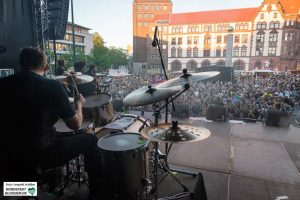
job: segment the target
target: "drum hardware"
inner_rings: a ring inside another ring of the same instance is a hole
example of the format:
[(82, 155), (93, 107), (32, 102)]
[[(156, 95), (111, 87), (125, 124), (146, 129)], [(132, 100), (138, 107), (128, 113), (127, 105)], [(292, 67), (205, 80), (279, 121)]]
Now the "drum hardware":
[[(72, 83), (74, 85), (79, 85), (89, 83), (93, 81), (95, 79), (92, 76), (86, 75), (79, 73), (75, 73), (77, 74), (71, 74), (56, 76), (52, 77), (52, 79), (57, 80), (57, 81), (63, 83), (61, 82), (65, 82), (68, 81)], [(69, 81), (68, 79), (68, 77), (70, 77)]]
[[(79, 155), (79, 156), (75, 158), (66, 164), (65, 165), (64, 183), (62, 188), (61, 189), (62, 192), (67, 186), (70, 182), (73, 183), (77, 183), (79, 187), (80, 187), (82, 183), (87, 184), (87, 179), (84, 170), (84, 160), (83, 155)], [(80, 134), (93, 134), (94, 132), (94, 124), (92, 121), (88, 120), (85, 119), (82, 123), (81, 127), (79, 130), (75, 131), (67, 127), (65, 123), (62, 120), (56, 123), (54, 126), (56, 128), (56, 132), (55, 136), (58, 138), (64, 138)]]

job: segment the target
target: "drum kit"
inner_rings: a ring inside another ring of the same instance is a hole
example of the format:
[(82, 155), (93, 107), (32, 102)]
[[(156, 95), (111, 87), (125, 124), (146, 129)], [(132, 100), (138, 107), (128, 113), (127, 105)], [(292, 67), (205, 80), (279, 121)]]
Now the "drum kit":
[[(160, 183), (165, 177), (169, 175), (182, 186), (185, 192), (189, 190), (183, 183), (174, 173), (176, 170), (171, 169), (168, 164), (167, 157), (173, 144), (182, 143), (189, 143), (204, 140), (210, 136), (210, 131), (202, 127), (196, 127), (186, 124), (179, 124), (176, 120), (168, 124), (168, 115), (166, 114), (165, 123), (158, 123), (161, 109), (165, 109), (168, 114), (168, 107), (173, 101), (190, 88), (190, 84), (198, 82), (218, 75), (220, 72), (205, 72), (189, 74), (183, 69), (183, 73), (180, 77), (168, 80), (153, 87), (149, 86), (140, 88), (127, 95), (124, 99), (124, 104), (131, 106), (142, 106), (152, 104), (157, 104), (158, 102), (165, 101), (164, 105), (154, 110), (154, 123), (139, 116), (126, 114), (116, 118), (111, 103), (111, 96), (108, 94), (97, 94), (86, 97), (86, 104), (83, 108), (83, 113), (85, 120), (83, 124), (83, 132), (87, 132), (91, 126), (89, 122), (93, 121), (94, 127), (91, 132), (96, 134), (98, 138), (97, 149), (101, 167), (100, 173), (104, 184), (104, 188), (109, 194), (108, 199), (120, 200), (122, 199), (131, 200), (150, 199), (151, 194), (155, 200), (158, 198), (157, 191)], [(74, 85), (87, 83), (92, 80), (88, 77), (84, 75), (79, 75), (72, 80)], [(58, 132), (69, 132), (69, 131), (59, 123), (56, 126)], [(163, 155), (159, 148), (159, 143), (165, 143), (165, 151)], [(159, 169), (166, 174), (158, 181), (158, 171)], [(186, 171), (176, 171), (178, 172), (188, 174), (195, 176), (197, 174)], [(59, 81), (64, 81), (65, 77), (54, 77)]]

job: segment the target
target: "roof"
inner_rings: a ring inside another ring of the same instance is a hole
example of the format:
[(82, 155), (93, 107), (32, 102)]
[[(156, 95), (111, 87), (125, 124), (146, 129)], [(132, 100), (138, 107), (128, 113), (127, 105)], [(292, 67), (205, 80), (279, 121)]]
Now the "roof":
[(279, 1), (283, 7), (284, 13), (289, 14), (298, 14), (300, 10), (300, 1), (298, 0), (279, 0)]
[(258, 8), (242, 8), (240, 9), (232, 9), (224, 10), (206, 11), (197, 12), (181, 13), (176, 13), (168, 15), (160, 15), (156, 17), (155, 17), (154, 21), (163, 20), (167, 20), (169, 21), (169, 25), (173, 25), (194, 24), (203, 24), (208, 23), (206, 24), (215, 23), (219, 23), (240, 22), (245, 22), (252, 21), (255, 17), (258, 11)]
[[(88, 30), (92, 30), (91, 29), (80, 25), (74, 23), (74, 27), (77, 27)], [(72, 23), (71, 22), (67, 22), (68, 25), (72, 26)]]

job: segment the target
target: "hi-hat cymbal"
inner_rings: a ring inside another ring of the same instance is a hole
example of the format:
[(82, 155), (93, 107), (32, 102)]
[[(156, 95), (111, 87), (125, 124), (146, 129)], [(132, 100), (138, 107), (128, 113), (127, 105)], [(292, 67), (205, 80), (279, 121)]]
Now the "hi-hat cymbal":
[(189, 83), (190, 84), (210, 78), (217, 76), (217, 75), (221, 73), (217, 71), (213, 71), (209, 72), (205, 72), (193, 73), (189, 74), (189, 73), (181, 75), (179, 78), (174, 78), (166, 81), (157, 85), (156, 84), (156, 88), (165, 88), (175, 86), (183, 86)]
[(180, 124), (174, 128), (170, 123), (166, 123), (162, 124), (158, 124), (156, 127), (155, 125), (147, 127), (141, 130), (141, 132), (142, 136), (150, 140), (150, 141), (154, 141), (168, 143), (185, 143), (196, 142), (208, 138), (211, 134), (209, 130), (203, 127), (196, 127), (189, 125), (184, 124)]
[(131, 93), (124, 98), (123, 102), (128, 105), (131, 106), (139, 106), (151, 104), (161, 101), (169, 97), (182, 90), (182, 87), (180, 86), (176, 86), (178, 87), (161, 88), (143, 87), (136, 90)]
[[(78, 85), (92, 82), (95, 79), (91, 76), (90, 76), (82, 74), (77, 75), (76, 73), (76, 75), (72, 75), (74, 80), (77, 85), (78, 83)], [(52, 79), (57, 80), (57, 81), (62, 83), (63, 82), (67, 81), (67, 77), (69, 76), (66, 75), (60, 75), (62, 76), (58, 76), (52, 77)]]

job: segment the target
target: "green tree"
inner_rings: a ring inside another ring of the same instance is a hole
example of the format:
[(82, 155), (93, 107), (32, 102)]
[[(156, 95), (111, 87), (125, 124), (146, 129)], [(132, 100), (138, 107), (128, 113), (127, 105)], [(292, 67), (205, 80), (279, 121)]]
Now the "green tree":
[(128, 65), (128, 61), (127, 54), (126, 55), (125, 50), (118, 48), (111, 47), (109, 50), (109, 57), (111, 65), (114, 68), (116, 68), (122, 65)]
[(100, 36), (98, 32), (95, 32), (93, 35), (93, 44), (94, 48), (96, 46), (104, 46), (104, 41), (102, 37)]

